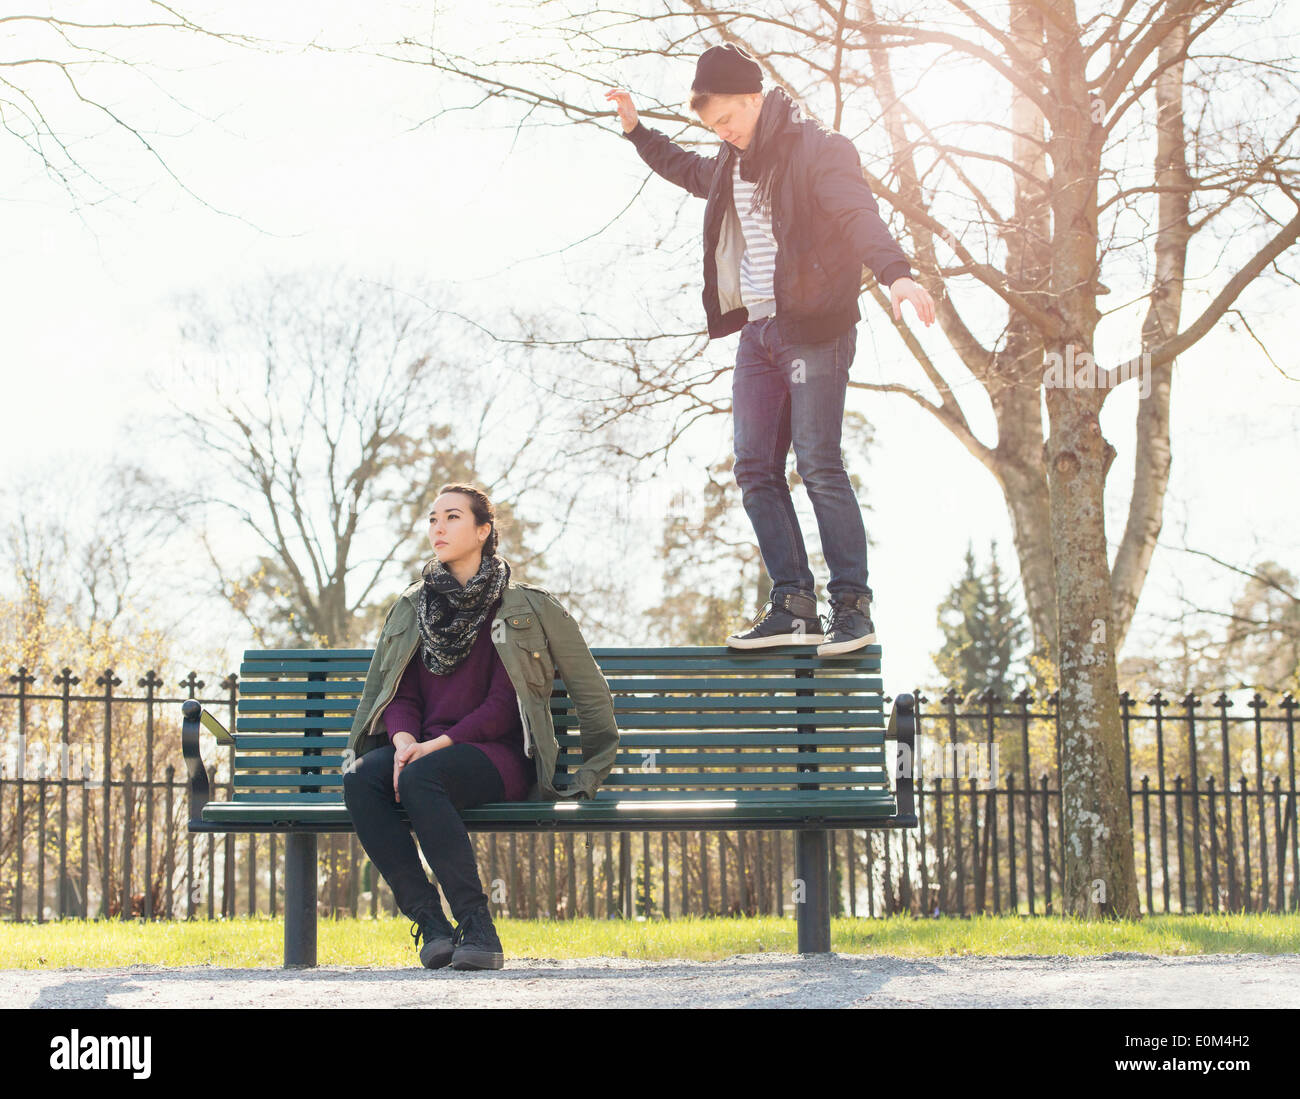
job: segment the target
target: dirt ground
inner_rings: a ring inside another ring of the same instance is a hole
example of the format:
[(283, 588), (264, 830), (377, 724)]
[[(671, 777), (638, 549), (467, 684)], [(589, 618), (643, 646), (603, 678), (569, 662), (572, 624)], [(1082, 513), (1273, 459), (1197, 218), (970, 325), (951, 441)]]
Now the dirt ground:
[(303, 970), (138, 966), (109, 969), (0, 970), (0, 1008), (343, 1007), (649, 1007), (825, 1008), (830, 1007), (1132, 1007), (1165, 1008), (1300, 1007), (1300, 955), (1204, 955), (1178, 958), (1128, 954), (1093, 957), (948, 957), (915, 959), (854, 955), (798, 955), (762, 953), (733, 956), (720, 961), (641, 961), (617, 958), (507, 960), (506, 969), (494, 972), (427, 971), (420, 968), (323, 967)]

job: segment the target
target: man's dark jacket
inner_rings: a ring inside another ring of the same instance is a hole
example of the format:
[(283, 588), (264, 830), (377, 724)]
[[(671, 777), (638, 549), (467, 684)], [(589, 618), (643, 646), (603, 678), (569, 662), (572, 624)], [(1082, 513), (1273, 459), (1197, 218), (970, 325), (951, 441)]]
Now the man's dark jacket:
[[(776, 320), (782, 338), (788, 342), (816, 343), (837, 338), (862, 319), (858, 304), (866, 265), (883, 287), (910, 273), (910, 263), (880, 217), (876, 200), (863, 176), (857, 149), (847, 137), (804, 115), (798, 122), (774, 188), (772, 230), (777, 246), (774, 276)], [(740, 260), (746, 246), (732, 196), (733, 159), (741, 153), (725, 140), (716, 156), (708, 158), (682, 148), (664, 134), (640, 122), (627, 136), (651, 170), (706, 201), (704, 224), (704, 288), (702, 296), (710, 340), (738, 331), (749, 319), (740, 294)]]

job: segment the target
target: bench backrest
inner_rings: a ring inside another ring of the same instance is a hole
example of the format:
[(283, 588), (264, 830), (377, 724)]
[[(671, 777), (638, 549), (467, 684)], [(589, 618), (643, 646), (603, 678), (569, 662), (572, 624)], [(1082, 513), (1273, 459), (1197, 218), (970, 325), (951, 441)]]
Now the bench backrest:
[[(879, 645), (841, 656), (817, 657), (814, 646), (790, 646), (742, 654), (724, 647), (592, 648), (613, 695), (620, 732), (619, 759), (597, 796), (617, 796), (619, 800), (688, 798), (738, 792), (775, 799), (817, 789), (819, 798), (852, 798), (855, 790), (889, 790)], [(235, 739), (234, 782), (236, 800), (251, 803), (315, 803), (340, 800), (346, 742), (372, 650), (247, 650), (241, 668)], [(560, 748), (557, 772), (582, 762), (577, 721), (562, 679), (557, 676), (550, 701)]]

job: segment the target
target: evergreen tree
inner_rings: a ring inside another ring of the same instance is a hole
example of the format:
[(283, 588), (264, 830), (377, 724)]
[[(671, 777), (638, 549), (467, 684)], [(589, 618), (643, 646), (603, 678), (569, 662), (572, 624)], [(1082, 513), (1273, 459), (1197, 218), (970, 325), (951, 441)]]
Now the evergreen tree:
[(964, 572), (938, 609), (938, 623), (945, 637), (944, 645), (934, 656), (935, 665), (947, 682), (964, 694), (980, 693), (988, 686), (1005, 701), (1017, 692), (1014, 682), (1022, 674), (1020, 662), (1028, 631), (1022, 611), (1015, 605), (1007, 581), (998, 563), (995, 540), (991, 545), (990, 565), (983, 572), (978, 568), (972, 546), (968, 543)]

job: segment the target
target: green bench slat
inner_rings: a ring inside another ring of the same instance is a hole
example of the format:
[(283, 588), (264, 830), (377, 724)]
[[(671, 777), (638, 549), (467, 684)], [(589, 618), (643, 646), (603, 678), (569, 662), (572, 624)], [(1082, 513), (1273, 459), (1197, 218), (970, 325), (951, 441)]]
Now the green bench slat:
[(826, 770), (799, 772), (792, 768), (780, 771), (700, 773), (678, 772), (628, 772), (610, 775), (601, 786), (638, 788), (643, 787), (705, 786), (714, 788), (764, 786), (788, 788), (802, 782), (842, 786), (869, 784), (883, 781), (886, 775), (882, 767), (874, 771)]
[[(834, 717), (847, 718), (854, 712), (883, 710), (883, 701), (879, 695), (860, 695), (828, 699), (823, 696), (806, 698), (782, 697), (720, 699), (710, 700), (706, 710), (694, 699), (671, 699), (677, 706), (628, 705), (625, 699), (615, 697), (615, 712), (626, 716), (628, 721), (651, 717), (671, 722), (683, 713), (693, 726), (697, 719), (731, 717), (771, 724), (789, 715), (802, 716), (802, 711), (811, 711), (821, 724)], [(287, 699), (283, 698), (252, 698), (239, 700), (237, 713), (241, 715), (354, 713), (359, 701), (355, 698)], [(558, 712), (567, 713), (570, 707), (560, 706)]]
[(240, 699), (238, 705), (238, 714), (265, 714), (278, 712), (287, 714), (328, 713), (343, 711), (349, 713), (355, 712), (358, 702), (357, 698), (322, 697), (317, 699), (287, 698), (260, 698)]
[[(615, 647), (595, 647), (590, 650), (596, 658), (635, 659), (647, 657), (669, 657), (686, 661), (712, 660), (735, 656), (737, 651), (724, 645), (710, 646)], [(330, 649), (300, 647), (276, 649), (246, 649), (243, 654), (244, 661), (296, 659), (343, 660), (369, 659), (374, 648)], [(755, 651), (762, 653), (764, 657), (774, 655), (804, 659), (839, 660), (861, 659), (865, 656), (879, 657), (882, 650), (880, 644), (872, 644), (853, 652), (833, 657), (818, 657), (814, 644), (783, 645)]]
[[(880, 645), (873, 644), (849, 653), (819, 657), (814, 644), (778, 646), (757, 650), (736, 650), (725, 646), (641, 648), (595, 647), (591, 649), (594, 659), (603, 666), (620, 667), (654, 665), (667, 660), (679, 674), (726, 666), (727, 661), (749, 662), (748, 667), (800, 669), (815, 668), (859, 669), (880, 659), (882, 652)], [(317, 670), (333, 666), (367, 664), (373, 655), (373, 648), (343, 650), (304, 648), (295, 649), (261, 650), (245, 650), (241, 662), (250, 667), (298, 664)]]
[[(750, 733), (629, 733), (620, 735), (620, 748), (744, 748), (861, 746), (874, 747), (884, 745), (884, 727), (853, 732), (824, 732), (804, 734), (784, 730)], [(259, 735), (240, 732), (235, 734), (238, 754), (249, 751), (295, 751), (308, 748), (346, 748), (348, 736), (303, 735), (293, 732)], [(561, 749), (580, 746), (580, 734), (557, 730), (557, 741)]]
[[(706, 697), (680, 695), (641, 697), (614, 693), (613, 700), (616, 713), (653, 712), (685, 712), (716, 711), (727, 712), (811, 710), (883, 709), (883, 699), (876, 693), (825, 693), (820, 690), (815, 695), (771, 694)], [(298, 693), (281, 691), (250, 695), (247, 699), (241, 698), (238, 704), (238, 713), (304, 713), (314, 711), (355, 711), (359, 699), (354, 696), (341, 696), (336, 693), (316, 698), (307, 698)], [(554, 695), (551, 700), (551, 711), (562, 713), (572, 709), (572, 700), (566, 695)], [(281, 684), (270, 683), (264, 685), (273, 688)], [(250, 684), (243, 684), (240, 691), (245, 691)]]
[[(756, 751), (752, 752), (656, 752), (652, 758), (648, 753), (619, 752), (613, 766), (639, 768), (646, 760), (652, 760), (655, 768), (694, 769), (737, 766), (761, 766), (806, 765), (812, 762), (837, 766), (880, 765), (885, 761), (883, 749), (874, 751), (800, 752), (793, 749), (785, 752)], [(233, 767), (237, 771), (295, 768), (341, 768), (345, 757), (341, 754), (308, 755), (304, 754), (276, 755), (262, 753), (248, 755), (237, 749)], [(583, 762), (581, 753), (562, 753), (557, 758), (557, 763), (578, 768)]]
[(346, 734), (335, 736), (282, 734), (253, 735), (239, 733), (235, 734), (237, 757), (239, 753), (253, 751), (287, 751), (311, 748), (327, 748), (342, 749), (346, 747), (349, 738)]
[[(852, 659), (848, 656), (818, 658), (814, 654), (798, 661), (769, 655), (763, 657), (730, 655), (694, 660), (669, 656), (651, 657), (601, 656), (597, 650), (591, 650), (602, 671), (624, 676), (640, 672), (670, 672), (685, 682), (696, 676), (712, 676), (722, 671), (734, 671), (758, 678), (755, 674), (761, 672), (773, 677), (803, 671), (812, 679), (817, 672), (839, 674), (857, 672), (880, 673), (880, 656)], [(297, 658), (289, 657), (256, 661), (245, 659), (240, 668), (240, 678), (260, 678), (273, 675), (364, 675), (369, 666), (370, 652), (362, 659), (338, 660), (311, 660), (309, 651), (303, 650)], [(769, 654), (773, 650), (757, 650)]]
[(343, 754), (314, 755), (285, 755), (281, 756), (262, 754), (254, 756), (240, 755), (238, 747), (233, 766), (236, 771), (247, 771), (251, 769), (270, 769), (324, 767), (337, 770), (342, 767), (344, 759)]
[[(883, 729), (887, 725), (883, 714), (864, 712), (858, 713), (821, 714), (731, 715), (720, 714), (695, 716), (647, 715), (627, 715), (617, 720), (620, 731), (636, 729), (655, 729), (667, 731), (732, 730), (739, 733), (770, 729), (779, 734), (783, 730), (793, 733), (796, 727), (827, 729)], [(238, 719), (237, 732), (320, 732), (328, 730), (351, 730), (351, 718), (332, 716), (267, 717), (250, 715)], [(580, 728), (580, 723), (565, 714), (553, 718), (557, 735)]]
[[(892, 792), (882, 789), (773, 790), (724, 788), (696, 791), (628, 790), (606, 790), (603, 786), (595, 799), (570, 801), (566, 804), (581, 806), (622, 801), (670, 805), (682, 803), (715, 802), (733, 802), (742, 806), (807, 804), (854, 805), (885, 800), (893, 802)], [(339, 789), (316, 792), (246, 792), (233, 802), (209, 802), (203, 811), (203, 820), (225, 815), (236, 815), (241, 808), (255, 809), (262, 806), (279, 805), (295, 812), (305, 814), (323, 808), (336, 807), (349, 817)], [(514, 810), (517, 817), (544, 819), (549, 808), (558, 803), (521, 801), (517, 802), (492, 803), (461, 812), (491, 809), (491, 816), (504, 815), (507, 810)]]
[[(509, 830), (528, 825), (565, 826), (572, 830), (634, 830), (641, 827), (661, 827), (671, 831), (690, 821), (690, 827), (742, 827), (762, 823), (777, 827), (809, 818), (833, 824), (837, 821), (884, 821), (898, 813), (895, 800), (885, 792), (869, 792), (860, 799), (838, 805), (822, 796), (812, 801), (781, 803), (741, 803), (720, 807), (711, 804), (700, 807), (691, 804), (587, 801), (579, 803), (546, 803), (542, 810), (528, 810), (522, 802), (462, 810), (467, 827)], [(223, 827), (240, 826), (308, 825), (327, 831), (352, 831), (352, 821), (344, 805), (340, 803), (291, 810), (293, 816), (286, 818), (285, 805), (235, 806), (234, 811), (209, 814), (205, 808), (203, 819)]]
[[(731, 712), (812, 710), (883, 709), (883, 700), (880, 695), (865, 692), (858, 694), (828, 694), (820, 692), (816, 695), (770, 694), (730, 697), (720, 696), (703, 698), (699, 697), (665, 696), (641, 698), (615, 694), (613, 700), (616, 713), (655, 712), (705, 712), (714, 711)], [(569, 698), (552, 699), (552, 711), (568, 709)]]
[[(651, 758), (645, 753), (620, 752), (617, 756), (614, 766), (639, 768), (648, 759), (652, 759), (655, 768), (694, 769), (737, 766), (760, 766), (807, 765), (814, 762), (824, 765), (845, 766), (875, 766), (884, 764), (884, 750), (856, 752), (756, 752), (750, 753), (728, 752), (707, 753), (695, 752), (682, 753), (658, 752)], [(581, 753), (562, 753), (557, 758), (557, 764), (579, 768), (583, 762)]]
[[(645, 773), (635, 772), (610, 775), (600, 789), (641, 788), (704, 787), (710, 789), (722, 789), (752, 787), (772, 787), (776, 789), (789, 789), (801, 782), (836, 787), (880, 784), (886, 780), (883, 768), (872, 771), (828, 770), (801, 772), (791, 770), (737, 773), (732, 772), (706, 773)], [(281, 775), (262, 773), (237, 775), (233, 782), (238, 797), (241, 790), (292, 789), (298, 787), (342, 787), (342, 775), (339, 770), (330, 773)]]
[(342, 649), (325, 649), (300, 647), (298, 648), (266, 649), (249, 649), (244, 651), (244, 661), (260, 660), (299, 659), (315, 656), (340, 660), (359, 659), (369, 660), (374, 648)]
[(862, 798), (864, 787), (870, 794), (882, 788), (891, 793), (886, 783), (867, 781), (850, 788), (827, 787), (820, 790), (799, 789), (795, 787), (779, 788), (735, 788), (723, 787), (675, 791), (649, 787), (623, 787), (608, 789), (602, 786), (603, 796), (615, 800), (634, 800), (664, 801), (673, 799), (690, 801), (765, 798), (776, 803), (819, 797), (852, 801)]
[(892, 791), (880, 784), (867, 783), (855, 788), (839, 788), (775, 790), (761, 788), (735, 789), (699, 789), (675, 791), (652, 788), (624, 788), (606, 791), (597, 800), (606, 802), (617, 801), (632, 803), (715, 802), (735, 802), (739, 804), (762, 804), (785, 805), (799, 803), (815, 803), (819, 799), (825, 799), (827, 804), (859, 804), (864, 799), (874, 799), (882, 792), (892, 798)]
[[(819, 694), (835, 691), (877, 695), (883, 691), (883, 681), (878, 677), (851, 678), (846, 676), (820, 674), (810, 678), (779, 677), (699, 679), (605, 677), (612, 691), (616, 696), (631, 696), (639, 692), (655, 694), (641, 701), (652, 703), (666, 693), (675, 700), (690, 701), (681, 695), (709, 692), (724, 692), (728, 695), (746, 690), (768, 693), (816, 689)], [(324, 680), (296, 679), (271, 680), (243, 679), (239, 686), (240, 696), (299, 697), (315, 691), (338, 696), (359, 695), (364, 687), (364, 678), (336, 678), (332, 675)], [(562, 690), (563, 680), (557, 676), (558, 690)]]
[[(655, 658), (599, 657), (592, 650), (603, 673), (621, 676), (644, 672), (669, 672), (680, 681), (688, 681), (694, 676), (714, 677), (721, 672), (737, 672), (749, 678), (762, 678), (755, 673), (764, 673), (770, 676), (788, 676), (796, 672), (807, 672), (807, 678), (814, 678), (814, 666), (811, 662), (800, 663), (777, 657), (767, 657), (736, 655), (692, 662), (667, 656)], [(852, 662), (830, 669), (840, 674), (856, 671), (880, 673), (879, 656)], [(829, 661), (835, 658), (818, 658), (811, 659)], [(754, 650), (766, 653), (771, 650)]]
[(336, 766), (334, 770), (319, 774), (297, 772), (291, 775), (282, 775), (270, 773), (241, 773), (234, 776), (233, 782), (236, 793), (242, 788), (285, 787), (341, 787), (342, 781), (341, 769)]
[(240, 805), (255, 805), (278, 803), (293, 805), (343, 804), (340, 787), (334, 787), (320, 792), (241, 792), (233, 801), (219, 802), (209, 802), (203, 811), (204, 819), (208, 819), (208, 813), (216, 806), (236, 807)]
[(751, 659), (781, 663), (791, 667), (834, 660), (843, 664), (860, 664), (880, 659), (881, 647), (876, 643), (840, 656), (818, 657), (816, 644), (774, 646), (757, 650), (738, 650), (725, 646), (695, 646), (634, 648), (628, 647), (595, 647), (590, 650), (597, 660), (624, 664), (666, 659), (687, 667), (694, 665), (719, 665), (724, 661), (734, 659)]
[(239, 696), (298, 696), (308, 692), (324, 690), (335, 695), (355, 694), (359, 696), (364, 686), (364, 678), (330, 678), (324, 681), (301, 679), (257, 680), (242, 680), (239, 684)]
[(239, 674), (241, 682), (246, 678), (253, 679), (282, 675), (303, 676), (321, 674), (334, 678), (359, 676), (363, 679), (369, 668), (371, 652), (367, 650), (363, 658), (334, 661), (320, 660), (314, 662), (303, 657), (307, 650), (303, 650), (299, 657), (260, 661), (245, 661), (240, 665)]
[(731, 692), (744, 690), (761, 691), (789, 691), (810, 689), (815, 686), (819, 690), (842, 690), (869, 693), (880, 693), (883, 689), (882, 680), (877, 676), (854, 678), (844, 674), (824, 675), (797, 678), (788, 676), (759, 677), (693, 678), (685, 681), (681, 678), (663, 677), (634, 678), (608, 672), (605, 676), (612, 692), (645, 692)]
[[(612, 647), (595, 647), (590, 650), (597, 657), (612, 656), (616, 658), (663, 657), (679, 657), (684, 660), (710, 660), (737, 655), (738, 650), (722, 645), (707, 646)], [(828, 657), (817, 657), (815, 644), (791, 644), (750, 651), (768, 655), (795, 656), (808, 659), (833, 659)], [(845, 655), (846, 659), (858, 657), (862, 654), (880, 656), (881, 650), (880, 644), (873, 644)]]
[(268, 732), (283, 731), (289, 734), (299, 732), (333, 730), (350, 731), (353, 719), (349, 717), (250, 717), (238, 718), (236, 740), (242, 732)]
[[(883, 728), (884, 720), (883, 715), (867, 712), (824, 712), (803, 714), (789, 713), (714, 713), (678, 715), (670, 714), (627, 714), (618, 719), (619, 729), (705, 730), (709, 729), (751, 731), (767, 728), (788, 729), (805, 726), (809, 727), (854, 729), (878, 722)], [(567, 715), (557, 715), (554, 720), (557, 731), (577, 726), (577, 720)]]
[[(619, 741), (620, 748), (657, 748), (715, 747), (722, 748), (757, 747), (862, 746), (870, 747), (883, 745), (885, 729), (881, 728), (851, 732), (822, 732), (803, 734), (788, 729), (763, 732), (706, 733), (678, 732), (620, 734)], [(557, 731), (557, 740), (561, 748), (580, 745), (580, 734)]]
[[(617, 718), (618, 729), (669, 730), (725, 730), (750, 731), (767, 728), (780, 730), (801, 727), (825, 729), (853, 729), (873, 726), (884, 728), (884, 715), (868, 712), (826, 711), (821, 713), (799, 714), (795, 713), (683, 714), (629, 714)], [(238, 728), (242, 731), (319, 731), (329, 729), (351, 729), (351, 719), (327, 716), (269, 717), (250, 715), (238, 718)], [(553, 723), (557, 733), (581, 727), (575, 716), (561, 715), (554, 718)]]
[[(866, 783), (865, 788), (807, 790), (789, 789), (748, 789), (724, 788), (679, 791), (648, 789), (607, 790), (603, 787), (595, 801), (642, 801), (663, 802), (735, 801), (744, 804), (786, 804), (797, 801), (826, 800), (829, 804), (854, 803), (865, 798), (874, 798), (883, 788), (880, 784)], [(281, 804), (309, 809), (323, 805), (335, 805), (345, 808), (340, 788), (322, 788), (309, 792), (288, 791), (284, 792), (262, 791), (243, 792), (235, 801), (209, 803), (204, 812), (216, 805), (237, 808), (241, 805), (253, 806)], [(530, 806), (537, 810), (547, 808), (552, 802), (493, 803), (492, 804)]]
[[(889, 785), (887, 771), (879, 766), (854, 770), (822, 767), (818, 769), (802, 771), (792, 768), (778, 771), (740, 772), (730, 769), (711, 772), (614, 772), (606, 779), (600, 788), (615, 791), (694, 789), (766, 789), (774, 792), (818, 785), (828, 788)], [(233, 778), (234, 800), (239, 800), (251, 793), (264, 793), (275, 790), (303, 793), (341, 789), (343, 776), (340, 768), (318, 774), (295, 772), (290, 775), (244, 772)], [(557, 782), (564, 777), (565, 772), (557, 772)]]
[(606, 670), (604, 674), (612, 692), (630, 694), (638, 692), (668, 692), (680, 695), (689, 693), (784, 692), (808, 690), (829, 691), (844, 691), (868, 694), (879, 694), (884, 689), (879, 676), (854, 678), (844, 674), (804, 677), (779, 676), (763, 677), (738, 676), (714, 678), (630, 677)]
[[(800, 714), (794, 713), (715, 713), (680, 715), (668, 714), (628, 714), (617, 718), (618, 729), (688, 729), (692, 730), (719, 729), (752, 730), (765, 728), (792, 729), (796, 727), (838, 728), (851, 729), (872, 725), (885, 726), (884, 715), (872, 712), (827, 712)], [(554, 722), (557, 731), (577, 726), (577, 722), (565, 715), (555, 717)]]

